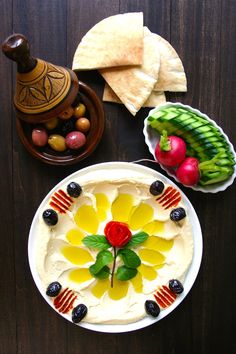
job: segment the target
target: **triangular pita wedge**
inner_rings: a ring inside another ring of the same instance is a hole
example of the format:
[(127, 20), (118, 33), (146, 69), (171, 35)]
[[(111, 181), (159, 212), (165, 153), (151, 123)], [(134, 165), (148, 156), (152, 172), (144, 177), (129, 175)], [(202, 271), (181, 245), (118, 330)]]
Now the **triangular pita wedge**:
[[(156, 107), (162, 104), (166, 103), (166, 99), (165, 94), (166, 93), (157, 91), (152, 91), (146, 102), (143, 105), (143, 107)], [(106, 82), (105, 85), (103, 95), (103, 101), (108, 102), (110, 102), (122, 104), (122, 103), (115, 93), (114, 92)]]
[(158, 78), (158, 75), (160, 63), (160, 55), (158, 46), (155, 43), (155, 38), (153, 34), (148, 31), (147, 32), (144, 26), (143, 49), (143, 60), (142, 65), (130, 67), (120, 67), (103, 69), (99, 70), (101, 74), (112, 89), (126, 107), (130, 111), (132, 115), (136, 114), (146, 101), (150, 95)]
[(102, 20), (89, 30), (82, 39), (75, 52), (72, 65), (72, 70), (86, 70), (127, 65), (138, 65), (142, 63), (143, 41), (143, 12), (134, 12), (111, 16)]
[(187, 92), (187, 81), (183, 65), (181, 60), (175, 50), (167, 40), (158, 35), (153, 33), (156, 38), (156, 42), (159, 48), (160, 52), (160, 68), (159, 73), (158, 80), (154, 88), (155, 91), (162, 91), (183, 92)]

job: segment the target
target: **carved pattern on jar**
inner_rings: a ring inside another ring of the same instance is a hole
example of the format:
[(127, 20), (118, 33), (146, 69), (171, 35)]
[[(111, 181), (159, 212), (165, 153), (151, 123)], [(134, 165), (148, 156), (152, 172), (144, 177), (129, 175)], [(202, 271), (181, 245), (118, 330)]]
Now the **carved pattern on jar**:
[(30, 114), (35, 114), (47, 111), (47, 110), (51, 109), (61, 102), (67, 94), (70, 88), (71, 83), (70, 74), (67, 70), (61, 67), (55, 66), (39, 59), (37, 59), (37, 66), (30, 73), (17, 73), (17, 82), (16, 93), (14, 98), (15, 106), (22, 112)]

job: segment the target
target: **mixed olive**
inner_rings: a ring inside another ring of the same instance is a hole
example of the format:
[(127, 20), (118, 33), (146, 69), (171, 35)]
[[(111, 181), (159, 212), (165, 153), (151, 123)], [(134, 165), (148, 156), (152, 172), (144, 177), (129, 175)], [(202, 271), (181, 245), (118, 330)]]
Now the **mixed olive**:
[(145, 307), (146, 313), (152, 316), (153, 317), (158, 317), (158, 316), (160, 313), (160, 308), (159, 306), (155, 301), (151, 300), (146, 300), (145, 303)]
[(50, 283), (47, 288), (46, 293), (46, 295), (50, 297), (54, 297), (58, 295), (60, 292), (62, 287), (60, 283), (56, 281), (51, 283)]
[(81, 187), (78, 183), (74, 182), (70, 182), (67, 186), (67, 192), (69, 195), (70, 196), (74, 198), (78, 198), (82, 192), (82, 188)]
[(90, 129), (91, 125), (89, 118), (87, 116), (87, 111), (86, 107), (82, 102), (78, 102), (78, 97), (72, 105), (58, 115), (58, 117), (55, 117), (43, 124), (32, 129), (31, 136), (32, 142), (35, 146), (39, 147), (43, 147), (48, 146), (52, 149), (57, 152), (63, 152), (69, 149), (73, 150), (77, 150), (86, 144), (87, 136), (86, 136)]
[(171, 279), (169, 282), (169, 286), (170, 290), (177, 294), (181, 294), (184, 290), (184, 288), (182, 284), (179, 280), (175, 279)]
[(53, 226), (57, 224), (58, 220), (58, 215), (56, 211), (52, 209), (46, 209), (43, 213), (42, 215), (43, 219), (46, 224), (46, 225), (50, 226)]
[(87, 305), (81, 304), (77, 305), (72, 311), (72, 321), (75, 323), (79, 323), (86, 315), (88, 310), (86, 306)]
[(154, 181), (150, 186), (150, 189), (149, 190), (151, 194), (155, 196), (159, 195), (163, 192), (164, 188), (165, 187), (163, 182), (159, 180)]
[(174, 209), (173, 209), (170, 214), (170, 219), (173, 221), (179, 221), (185, 218), (186, 216), (186, 212), (184, 208), (183, 207), (179, 207)]

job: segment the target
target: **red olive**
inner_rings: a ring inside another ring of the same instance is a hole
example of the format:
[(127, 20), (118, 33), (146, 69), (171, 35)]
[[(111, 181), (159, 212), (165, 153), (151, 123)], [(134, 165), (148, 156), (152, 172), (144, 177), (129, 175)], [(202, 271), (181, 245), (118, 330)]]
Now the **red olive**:
[(81, 148), (86, 142), (86, 138), (84, 134), (81, 132), (77, 131), (73, 131), (67, 134), (65, 139), (67, 147), (74, 150)]
[(46, 145), (48, 140), (48, 135), (46, 129), (42, 128), (34, 128), (32, 131), (32, 140), (33, 144), (37, 146), (42, 147)]

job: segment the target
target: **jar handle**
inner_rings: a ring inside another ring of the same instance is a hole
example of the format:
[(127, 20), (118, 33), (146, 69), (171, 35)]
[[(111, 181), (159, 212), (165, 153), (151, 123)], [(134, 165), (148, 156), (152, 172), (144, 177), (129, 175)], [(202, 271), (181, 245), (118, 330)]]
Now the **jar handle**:
[(10, 59), (16, 62), (17, 62), (17, 68), (18, 72), (22, 73), (26, 73), (29, 72), (34, 69), (37, 64), (37, 59), (32, 57), (30, 54), (30, 48), (28, 40), (24, 35), (17, 33), (10, 35), (3, 43), (2, 46), (2, 50), (5, 55)]

